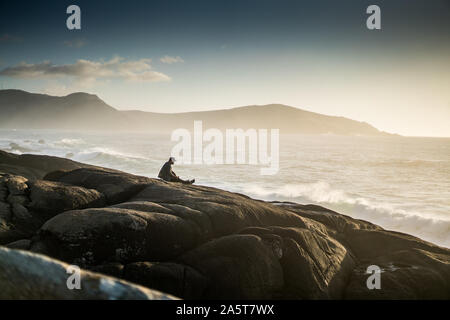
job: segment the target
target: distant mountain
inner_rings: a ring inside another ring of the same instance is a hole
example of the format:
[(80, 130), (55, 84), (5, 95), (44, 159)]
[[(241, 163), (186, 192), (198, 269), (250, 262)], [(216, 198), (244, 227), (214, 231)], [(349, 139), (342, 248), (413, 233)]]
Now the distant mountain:
[(95, 95), (84, 93), (75, 93), (62, 97), (51, 96), (42, 94), (36, 94), (18, 90), (0, 90), (0, 128), (61, 129), (108, 129), (110, 124), (116, 123), (120, 118), (119, 112), (115, 109), (109, 106)]
[(157, 132), (168, 132), (177, 128), (183, 128), (192, 129), (194, 120), (203, 120), (203, 129), (212, 128), (240, 128), (244, 129), (253, 128), (280, 128), (280, 133), (323, 134), (327, 133), (345, 135), (377, 135), (384, 134), (369, 124), (342, 117), (329, 116), (307, 111), (292, 107), (278, 104), (245, 106), (229, 109), (198, 112), (175, 113), (171, 114), (136, 111), (120, 111), (108, 105), (97, 96), (85, 93), (75, 93), (62, 97), (31, 93), (19, 90), (0, 90), (0, 128), (33, 129), (105, 130), (115, 131), (119, 130)]

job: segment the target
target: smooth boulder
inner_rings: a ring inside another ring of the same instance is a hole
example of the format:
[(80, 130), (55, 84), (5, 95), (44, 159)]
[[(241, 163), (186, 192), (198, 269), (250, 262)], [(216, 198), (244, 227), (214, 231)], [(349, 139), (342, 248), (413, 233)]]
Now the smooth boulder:
[(83, 270), (80, 273), (81, 277), (80, 279), (81, 289), (70, 289), (67, 285), (68, 278), (71, 274), (67, 272), (69, 265), (42, 255), (19, 250), (8, 249), (0, 246), (0, 299), (107, 299), (111, 300), (122, 299), (143, 299), (147, 300), (166, 299), (174, 299), (174, 297), (160, 292), (132, 284), (128, 282), (99, 274)]
[(40, 230), (38, 244), (41, 242), (49, 254), (65, 261), (85, 265), (94, 265), (112, 261), (125, 263), (137, 261), (155, 261), (173, 258), (194, 247), (199, 237), (196, 226), (176, 216), (162, 213), (153, 213), (121, 208), (101, 208), (97, 209), (91, 209), (68, 211), (58, 215), (45, 223)]

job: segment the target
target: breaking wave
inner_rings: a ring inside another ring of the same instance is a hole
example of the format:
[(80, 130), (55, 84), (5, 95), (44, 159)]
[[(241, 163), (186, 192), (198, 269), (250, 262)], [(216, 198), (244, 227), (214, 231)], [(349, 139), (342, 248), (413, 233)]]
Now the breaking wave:
[(101, 147), (97, 147), (87, 144), (83, 139), (62, 139), (54, 141), (49, 141), (41, 139), (28, 140), (16, 139), (9, 139), (7, 140), (0, 140), (0, 149), (17, 154), (27, 153), (48, 155), (67, 158), (77, 161), (97, 165), (133, 171), (133, 168), (139, 165), (144, 160), (148, 160), (140, 156), (119, 152), (109, 148)]
[(127, 154), (115, 151), (111, 149), (99, 147), (94, 147), (77, 153), (71, 158), (76, 161), (85, 162), (93, 162), (107, 166), (113, 164), (117, 162), (123, 164), (123, 162), (131, 163), (135, 164), (141, 161), (146, 159), (136, 155)]
[(347, 194), (344, 190), (334, 189), (326, 182), (318, 182), (309, 184), (290, 184), (274, 188), (267, 188), (259, 186), (252, 186), (244, 187), (243, 192), (251, 196), (268, 200), (276, 200), (318, 204), (354, 218), (366, 220), (379, 225), (388, 230), (393, 230), (415, 235), (425, 240), (450, 248), (450, 219), (445, 219), (445, 217), (424, 215), (418, 212), (414, 212), (390, 205), (386, 205), (374, 204), (372, 201), (362, 197), (357, 197)]

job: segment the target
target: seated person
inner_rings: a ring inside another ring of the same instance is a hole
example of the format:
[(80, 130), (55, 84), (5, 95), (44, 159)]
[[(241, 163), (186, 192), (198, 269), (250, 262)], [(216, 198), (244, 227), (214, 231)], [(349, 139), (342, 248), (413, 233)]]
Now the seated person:
[(189, 180), (184, 180), (178, 177), (172, 170), (172, 166), (175, 162), (175, 158), (174, 157), (170, 157), (168, 161), (164, 164), (160, 171), (158, 175), (158, 177), (166, 181), (173, 182), (179, 182), (187, 184), (191, 184), (195, 182), (195, 179)]

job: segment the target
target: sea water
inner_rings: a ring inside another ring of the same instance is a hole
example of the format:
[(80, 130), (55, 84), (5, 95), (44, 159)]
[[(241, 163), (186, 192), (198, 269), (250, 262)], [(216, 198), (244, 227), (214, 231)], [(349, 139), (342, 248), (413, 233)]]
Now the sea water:
[[(276, 175), (260, 175), (260, 166), (240, 164), (208, 165), (174, 165), (173, 170), (184, 179), (196, 178), (196, 184), (206, 185), (246, 194), (256, 199), (291, 201), (303, 204), (318, 204), (352, 217), (369, 221), (388, 229), (408, 233), (442, 246), (450, 247), (450, 138), (376, 137), (321, 135), (286, 135), (280, 134), (280, 168)], [(53, 155), (91, 164), (107, 167), (150, 177), (156, 177), (160, 168), (170, 155), (172, 147), (176, 144), (168, 134), (109, 133), (39, 130), (0, 130), (0, 149), (19, 154), (25, 153)]]

